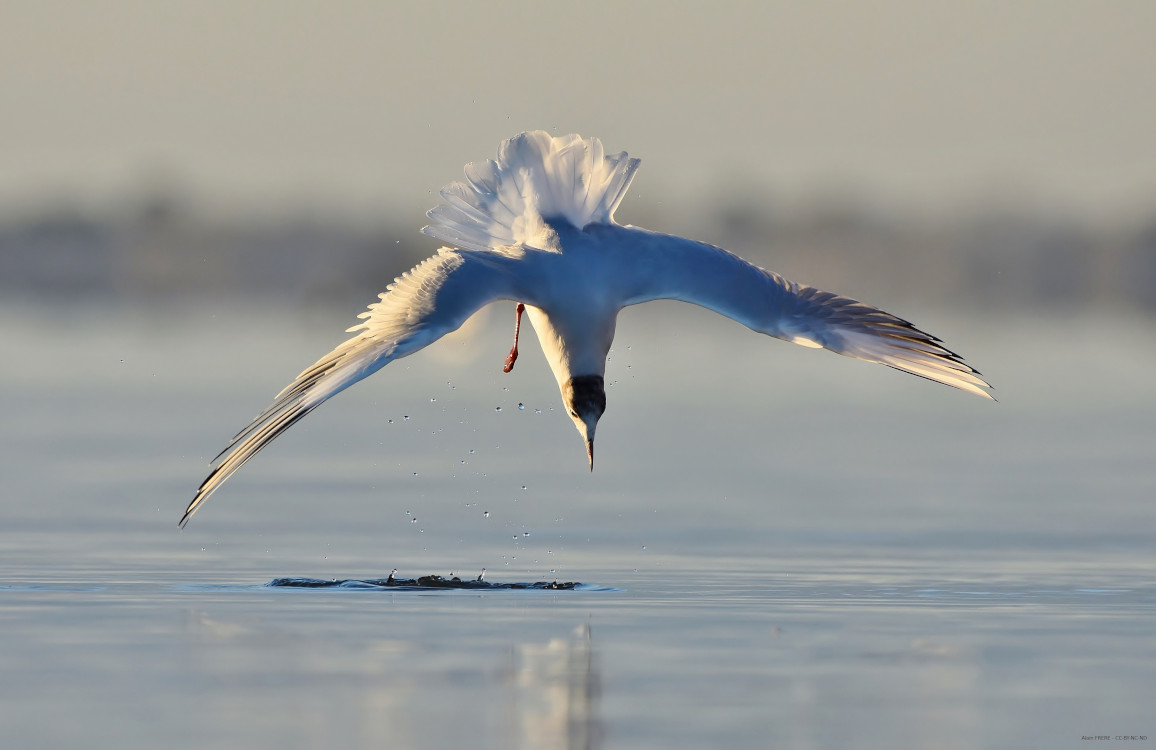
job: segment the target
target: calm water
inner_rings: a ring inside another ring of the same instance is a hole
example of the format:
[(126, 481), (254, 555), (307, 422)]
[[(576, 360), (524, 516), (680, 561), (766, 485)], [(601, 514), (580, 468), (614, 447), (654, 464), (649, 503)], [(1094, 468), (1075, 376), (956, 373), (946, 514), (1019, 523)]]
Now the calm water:
[[(1144, 736), (1156, 742), (1156, 553), (1156, 393), (1151, 385), (1156, 345), (1150, 321), (1094, 318), (1059, 321), (915, 315), (994, 380), (1001, 403), (993, 404), (887, 370), (769, 340), (674, 303), (624, 313), (608, 374), (612, 385), (592, 475), (539, 352), (529, 338), (513, 375), (500, 374), (512, 314), (480, 319), (471, 333), (392, 366), (304, 421), (228, 483), (181, 533), (175, 526), (210, 457), (299, 370), (334, 344), (346, 322), (275, 311), (98, 313), (4, 309), (0, 369), (0, 747), (934, 748), (1089, 747), (1083, 736)], [(277, 577), (380, 578), (390, 573), (477, 576), (496, 581), (582, 581), (577, 591), (408, 592), (267, 587)]]

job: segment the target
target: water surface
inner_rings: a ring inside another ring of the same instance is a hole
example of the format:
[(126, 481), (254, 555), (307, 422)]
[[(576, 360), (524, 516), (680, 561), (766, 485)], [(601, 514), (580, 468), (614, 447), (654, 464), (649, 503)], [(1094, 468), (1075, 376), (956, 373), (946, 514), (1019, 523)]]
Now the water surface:
[[(1148, 383), (1156, 358), (1150, 326), (1119, 319), (1060, 321), (940, 318), (922, 322), (975, 362), (997, 385), (995, 405), (880, 368), (782, 345), (673, 304), (624, 313), (609, 370), (609, 408), (598, 435), (598, 469), (592, 476), (541, 357), (527, 341), (514, 374), (500, 373), (510, 320), (480, 320), (473, 333), (396, 364), (312, 415), (229, 481), (181, 533), (175, 526), (211, 455), (293, 375), (336, 341), (343, 323), (280, 312), (170, 313), (160, 318), (105, 312), (84, 319), (8, 309), (0, 334), (20, 356), (0, 362), (0, 472), (0, 742), (6, 747), (257, 747), (924, 748), (1087, 747), (1087, 735), (1152, 737), (1156, 671), (1153, 515), (1156, 396)], [(406, 578), (432, 574), (501, 582), (578, 581), (586, 586), (564, 592), (270, 587), (274, 578), (383, 579), (396, 568)]]

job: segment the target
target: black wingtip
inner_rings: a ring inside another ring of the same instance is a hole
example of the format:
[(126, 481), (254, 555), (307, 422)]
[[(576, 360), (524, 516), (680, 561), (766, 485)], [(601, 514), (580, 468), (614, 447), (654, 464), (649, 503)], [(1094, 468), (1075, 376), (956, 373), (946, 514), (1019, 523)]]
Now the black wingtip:
[(191, 518), (200, 504), (195, 497), (194, 500), (186, 509), (178, 523), (178, 528), (183, 530), (191, 519)]

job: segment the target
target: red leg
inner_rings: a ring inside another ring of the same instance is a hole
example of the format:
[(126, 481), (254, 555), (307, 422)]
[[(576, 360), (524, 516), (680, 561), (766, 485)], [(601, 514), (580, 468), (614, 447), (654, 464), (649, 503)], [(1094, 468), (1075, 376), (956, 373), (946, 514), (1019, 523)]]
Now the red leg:
[(505, 360), (503, 372), (507, 373), (511, 372), (518, 357), (518, 339), (519, 335), (521, 318), (525, 308), (524, 303), (518, 303), (516, 307), (516, 319), (513, 345)]

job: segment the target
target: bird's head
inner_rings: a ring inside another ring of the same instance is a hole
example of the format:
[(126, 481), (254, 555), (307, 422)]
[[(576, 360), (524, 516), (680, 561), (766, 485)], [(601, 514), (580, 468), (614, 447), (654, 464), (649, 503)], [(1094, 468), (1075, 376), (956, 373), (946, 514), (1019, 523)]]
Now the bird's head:
[(599, 375), (581, 375), (570, 378), (562, 388), (563, 402), (585, 443), (591, 471), (593, 470), (593, 442), (597, 424), (606, 407), (606, 397), (603, 377)]

